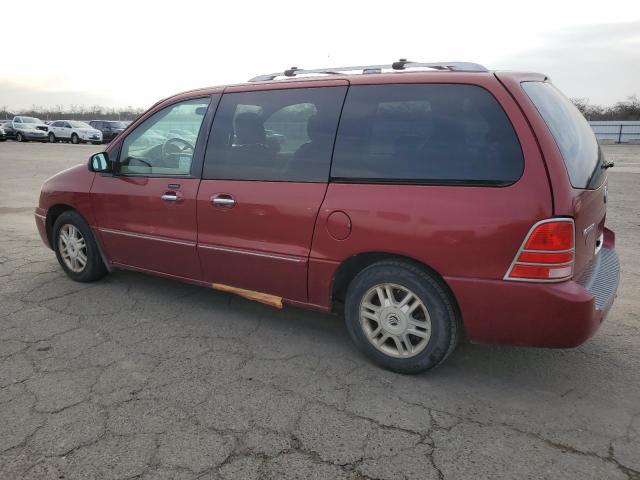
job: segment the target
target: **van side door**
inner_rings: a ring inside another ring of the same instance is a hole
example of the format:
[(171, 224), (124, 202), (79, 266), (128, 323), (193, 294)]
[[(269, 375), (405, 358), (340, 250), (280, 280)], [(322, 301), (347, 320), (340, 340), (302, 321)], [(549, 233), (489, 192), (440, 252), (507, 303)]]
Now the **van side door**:
[(347, 81), (313, 82), (314, 88), (284, 88), (280, 85), (261, 85), (257, 91), (241, 87), (227, 89), (219, 105), (207, 146), (202, 180), (197, 199), (198, 232), (198, 251), (205, 281), (277, 296), (300, 302), (307, 302), (307, 280), (308, 260), (315, 220), (327, 188), (332, 150), (340, 112), (347, 88)]

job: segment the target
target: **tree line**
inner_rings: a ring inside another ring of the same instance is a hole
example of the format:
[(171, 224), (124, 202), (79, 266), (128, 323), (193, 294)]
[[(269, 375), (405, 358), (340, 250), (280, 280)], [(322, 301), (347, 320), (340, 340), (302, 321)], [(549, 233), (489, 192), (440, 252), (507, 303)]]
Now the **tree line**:
[(15, 115), (19, 115), (35, 117), (44, 121), (53, 120), (64, 119), (85, 121), (96, 120), (133, 120), (146, 110), (139, 108), (135, 108), (131, 106), (124, 108), (108, 108), (101, 106), (95, 106), (87, 107), (83, 105), (71, 105), (66, 108), (62, 105), (57, 105), (53, 107), (44, 107), (33, 105), (31, 108), (18, 111), (10, 111), (7, 106), (0, 107), (0, 119), (12, 119)]
[(640, 98), (636, 95), (632, 95), (625, 101), (618, 102), (611, 106), (604, 106), (591, 104), (587, 98), (572, 98), (571, 100), (575, 106), (579, 109), (586, 119), (595, 121), (600, 120), (627, 121), (640, 121)]
[[(11, 119), (16, 115), (20, 115), (36, 117), (44, 121), (62, 119), (87, 120), (135, 120), (145, 109), (130, 106), (123, 108), (107, 108), (99, 105), (88, 107), (81, 105), (71, 105), (67, 108), (61, 105), (57, 105), (53, 107), (43, 107), (34, 105), (29, 109), (18, 111), (10, 111), (6, 105), (0, 108), (0, 119)], [(631, 95), (625, 101), (621, 101), (609, 106), (591, 104), (587, 98), (571, 98), (573, 103), (588, 120), (613, 120), (620, 121), (625, 120), (640, 121), (640, 98), (636, 95)], [(299, 113), (308, 115), (308, 111)]]

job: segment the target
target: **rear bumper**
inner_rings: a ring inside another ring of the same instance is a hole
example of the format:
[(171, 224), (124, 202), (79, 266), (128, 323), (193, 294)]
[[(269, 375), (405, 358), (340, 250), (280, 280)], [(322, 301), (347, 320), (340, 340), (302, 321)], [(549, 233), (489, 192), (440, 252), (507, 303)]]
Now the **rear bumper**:
[(468, 337), (472, 342), (483, 343), (562, 348), (579, 346), (594, 334), (606, 316), (615, 298), (619, 280), (619, 263), (614, 248), (603, 248), (589, 267), (578, 280), (552, 284), (451, 278), (447, 280), (458, 300)]

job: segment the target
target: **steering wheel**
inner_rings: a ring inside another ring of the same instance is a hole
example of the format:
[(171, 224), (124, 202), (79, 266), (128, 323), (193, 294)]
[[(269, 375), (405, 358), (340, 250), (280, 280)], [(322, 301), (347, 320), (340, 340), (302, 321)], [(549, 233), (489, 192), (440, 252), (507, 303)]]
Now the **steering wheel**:
[(170, 156), (183, 154), (189, 151), (193, 152), (194, 146), (190, 143), (182, 138), (178, 137), (174, 137), (166, 140), (162, 145), (162, 157), (166, 158)]

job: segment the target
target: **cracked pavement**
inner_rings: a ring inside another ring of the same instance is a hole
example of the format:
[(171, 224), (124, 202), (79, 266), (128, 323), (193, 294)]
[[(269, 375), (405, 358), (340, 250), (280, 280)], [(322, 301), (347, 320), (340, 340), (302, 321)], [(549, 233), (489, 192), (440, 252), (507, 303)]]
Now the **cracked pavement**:
[(378, 369), (354, 349), (340, 317), (290, 308), (278, 310), (220, 292), (131, 272), (117, 271), (93, 285), (74, 283), (63, 274), (52, 252), (41, 244), (31, 215), (43, 180), (61, 169), (84, 161), (100, 147), (1, 142), (0, 253), (0, 478), (5, 479), (352, 479), (476, 479), (513, 478), (640, 479), (640, 258), (637, 254), (640, 239), (640, 146), (607, 146), (604, 150), (617, 167), (610, 172), (608, 224), (615, 232), (623, 271), (618, 299), (598, 334), (581, 347), (567, 351), (462, 344), (443, 366), (419, 376), (403, 376)]

